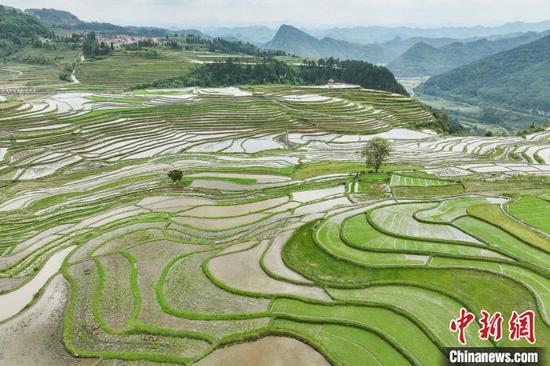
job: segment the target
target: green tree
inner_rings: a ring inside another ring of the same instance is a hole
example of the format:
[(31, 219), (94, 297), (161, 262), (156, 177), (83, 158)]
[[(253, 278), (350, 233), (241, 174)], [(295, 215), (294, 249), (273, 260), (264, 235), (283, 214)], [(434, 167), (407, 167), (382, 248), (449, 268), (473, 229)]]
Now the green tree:
[(390, 142), (385, 139), (377, 137), (372, 139), (368, 141), (364, 148), (361, 155), (365, 158), (367, 167), (370, 168), (374, 168), (376, 173), (378, 173), (379, 169), (382, 164), (389, 156), (391, 152), (391, 146)]
[(168, 177), (172, 180), (174, 184), (181, 180), (183, 176), (183, 172), (182, 171), (178, 169), (173, 169), (175, 170), (170, 170), (168, 173)]
[(106, 44), (104, 41), (98, 42), (96, 34), (93, 32), (87, 34), (82, 44), (82, 49), (84, 56), (89, 57), (105, 56), (112, 52), (113, 52), (113, 48)]

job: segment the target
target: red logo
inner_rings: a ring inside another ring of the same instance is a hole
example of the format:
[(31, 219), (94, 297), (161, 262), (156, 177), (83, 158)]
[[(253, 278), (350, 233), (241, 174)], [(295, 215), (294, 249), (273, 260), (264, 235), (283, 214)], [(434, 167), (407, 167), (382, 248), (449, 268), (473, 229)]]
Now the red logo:
[(461, 344), (466, 344), (465, 333), (464, 335), (465, 330), (469, 325), (475, 318), (474, 314), (468, 312), (466, 309), (462, 308), (460, 311), (460, 316), (457, 320), (452, 320), (449, 327), (452, 332), (459, 332), (458, 339)]
[(496, 342), (502, 339), (502, 330), (503, 318), (501, 313), (499, 312), (494, 313), (491, 317), (487, 311), (483, 310), (481, 312), (482, 317), (480, 320), (482, 327), (479, 332), (480, 339), (484, 340), (488, 340), (491, 335)]
[[(535, 314), (531, 309), (519, 314), (514, 310), (508, 322), (509, 339), (512, 341), (517, 341), (521, 339), (525, 339), (531, 344), (536, 343), (535, 328)], [(501, 340), (503, 335), (503, 327), (504, 319), (501, 312), (496, 312), (492, 315), (488, 312), (482, 309), (480, 321), (481, 328), (479, 331), (479, 338), (483, 340), (488, 340), (491, 336), (496, 341)], [(465, 332), (467, 328), (475, 319), (475, 315), (469, 312), (465, 309), (461, 307), (459, 318), (451, 320), (449, 328), (454, 333), (458, 332), (458, 340), (462, 345), (466, 345), (466, 339)]]
[(522, 338), (526, 339), (530, 344), (534, 344), (536, 342), (535, 331), (535, 321), (534, 323), (535, 316), (534, 311), (528, 310), (518, 315), (517, 311), (513, 311), (510, 319), (508, 323), (509, 325), (509, 340), (518, 340)]

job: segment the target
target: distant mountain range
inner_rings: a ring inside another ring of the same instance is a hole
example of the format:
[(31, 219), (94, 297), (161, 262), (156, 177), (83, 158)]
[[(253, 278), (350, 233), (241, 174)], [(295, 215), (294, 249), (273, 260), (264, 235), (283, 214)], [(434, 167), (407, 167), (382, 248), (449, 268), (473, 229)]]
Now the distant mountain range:
[(230, 40), (237, 40), (258, 45), (266, 43), (273, 39), (278, 29), (271, 28), (264, 26), (243, 26), (241, 27), (208, 27), (200, 30), (205, 33), (213, 37), (219, 37)]
[(360, 45), (355, 45), (345, 41), (342, 41), (327, 37), (320, 40), (290, 25), (282, 25), (277, 32), (274, 38), (269, 42), (263, 45), (265, 48), (282, 50), (288, 53), (304, 57), (315, 58), (333, 57), (343, 59), (348, 59), (365, 60), (370, 58), (373, 63), (379, 58), (378, 51), (373, 52)]
[(76, 16), (69, 12), (55, 9), (25, 9), (25, 14), (31, 15), (39, 19), (43, 22), (53, 27), (78, 31), (84, 31), (88, 32), (92, 31), (105, 33), (118, 34), (125, 34), (141, 36), (164, 36), (177, 34), (180, 35), (193, 35), (205, 38), (211, 38), (198, 30), (191, 29), (175, 30), (177, 31), (162, 28), (152, 27), (145, 27), (125, 26), (115, 25), (110, 23), (94, 22), (86, 22), (81, 20)]
[(397, 58), (386, 65), (389, 68), (398, 76), (406, 77), (421, 76), (431, 76), (443, 73), (452, 69), (478, 60), (483, 58), (539, 39), (550, 33), (550, 31), (540, 33), (534, 32), (525, 33), (519, 36), (494, 40), (481, 39), (473, 42), (455, 42), (444, 45), (438, 48), (424, 42), (418, 42)]
[(503, 52), (492, 55), (472, 63), (433, 77), (420, 86), (417, 91), (421, 93), (443, 97), (446, 99), (487, 104), (540, 115), (550, 118), (550, 35), (540, 39)]
[(462, 39), (488, 37), (515, 33), (536, 32), (540, 32), (550, 29), (550, 20), (534, 23), (518, 22), (508, 23), (497, 26), (442, 27), (436, 28), (394, 27), (375, 26), (317, 29), (306, 29), (307, 32), (317, 37), (331, 37), (342, 40), (364, 44), (391, 40), (396, 37), (405, 38), (419, 37), (436, 38), (447, 38)]
[[(483, 26), (426, 28), (414, 27), (394, 27), (374, 26), (321, 28), (323, 29), (305, 28), (303, 31), (317, 38), (321, 39), (326, 37), (343, 40), (351, 43), (368, 44), (390, 41), (396, 38), (404, 39), (417, 38), (448, 38), (465, 41), (483, 38), (496, 39), (500, 36), (531, 32), (540, 32), (550, 29), (550, 20), (536, 23), (516, 22), (493, 27)], [(205, 33), (217, 37), (236, 39), (257, 44), (262, 44), (267, 42), (275, 36), (277, 29), (265, 26), (243, 26), (239, 27), (208, 27), (201, 30)]]
[(328, 37), (322, 39), (318, 39), (299, 29), (290, 25), (282, 25), (277, 32), (272, 40), (262, 45), (265, 48), (282, 50), (288, 53), (303, 57), (312, 58), (322, 58), (333, 57), (341, 59), (351, 59), (368, 61), (372, 63), (384, 64), (397, 57), (418, 42), (424, 42), (435, 47), (440, 47), (457, 41), (449, 38), (412, 38), (406, 39), (396, 38), (387, 42), (364, 45), (349, 42)]

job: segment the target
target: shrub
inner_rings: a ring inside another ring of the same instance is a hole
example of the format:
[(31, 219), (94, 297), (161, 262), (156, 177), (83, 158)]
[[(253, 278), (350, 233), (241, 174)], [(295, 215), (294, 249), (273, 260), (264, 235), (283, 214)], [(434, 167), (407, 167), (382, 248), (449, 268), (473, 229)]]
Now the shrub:
[(183, 173), (182, 171), (178, 169), (173, 169), (175, 170), (170, 170), (168, 173), (168, 177), (174, 182), (172, 183), (176, 183), (179, 181), (183, 178)]

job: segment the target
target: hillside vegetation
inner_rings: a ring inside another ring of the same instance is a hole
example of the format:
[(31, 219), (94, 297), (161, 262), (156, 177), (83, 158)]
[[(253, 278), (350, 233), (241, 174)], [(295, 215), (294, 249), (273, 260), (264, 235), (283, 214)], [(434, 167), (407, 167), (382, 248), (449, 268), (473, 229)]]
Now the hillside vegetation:
[(185, 29), (176, 31), (155, 27), (151, 27), (121, 26), (109, 23), (101, 22), (86, 22), (81, 20), (70, 12), (56, 9), (26, 9), (25, 13), (37, 18), (51, 26), (58, 28), (78, 31), (93, 32), (91, 31), (113, 34), (125, 34), (145, 36), (170, 36), (175, 34), (180, 35), (192, 35), (204, 38), (210, 38), (199, 31), (191, 29)]
[(52, 34), (47, 26), (33, 17), (26, 15), (15, 9), (0, 5), (0, 57), (3, 57), (12, 53), (21, 46), (35, 42), (41, 37), (48, 37)]
[(437, 96), (441, 96), (447, 99), (502, 106), (521, 111), (543, 116), (550, 116), (550, 35), (539, 40), (497, 54), (437, 76), (433, 77), (417, 89), (421, 93)]
[(315, 61), (305, 61), (301, 66), (297, 67), (270, 57), (263, 57), (254, 59), (228, 58), (222, 61), (202, 65), (179, 77), (158, 80), (151, 83), (140, 84), (136, 88), (165, 87), (205, 86), (225, 86), (249, 84), (296, 84), (317, 85), (327, 83), (330, 79), (340, 82), (355, 84), (365, 88), (388, 91), (404, 95), (408, 95), (403, 86), (399, 84), (391, 72), (383, 66), (378, 66), (362, 61), (356, 61), (348, 60), (342, 61), (332, 58)]

